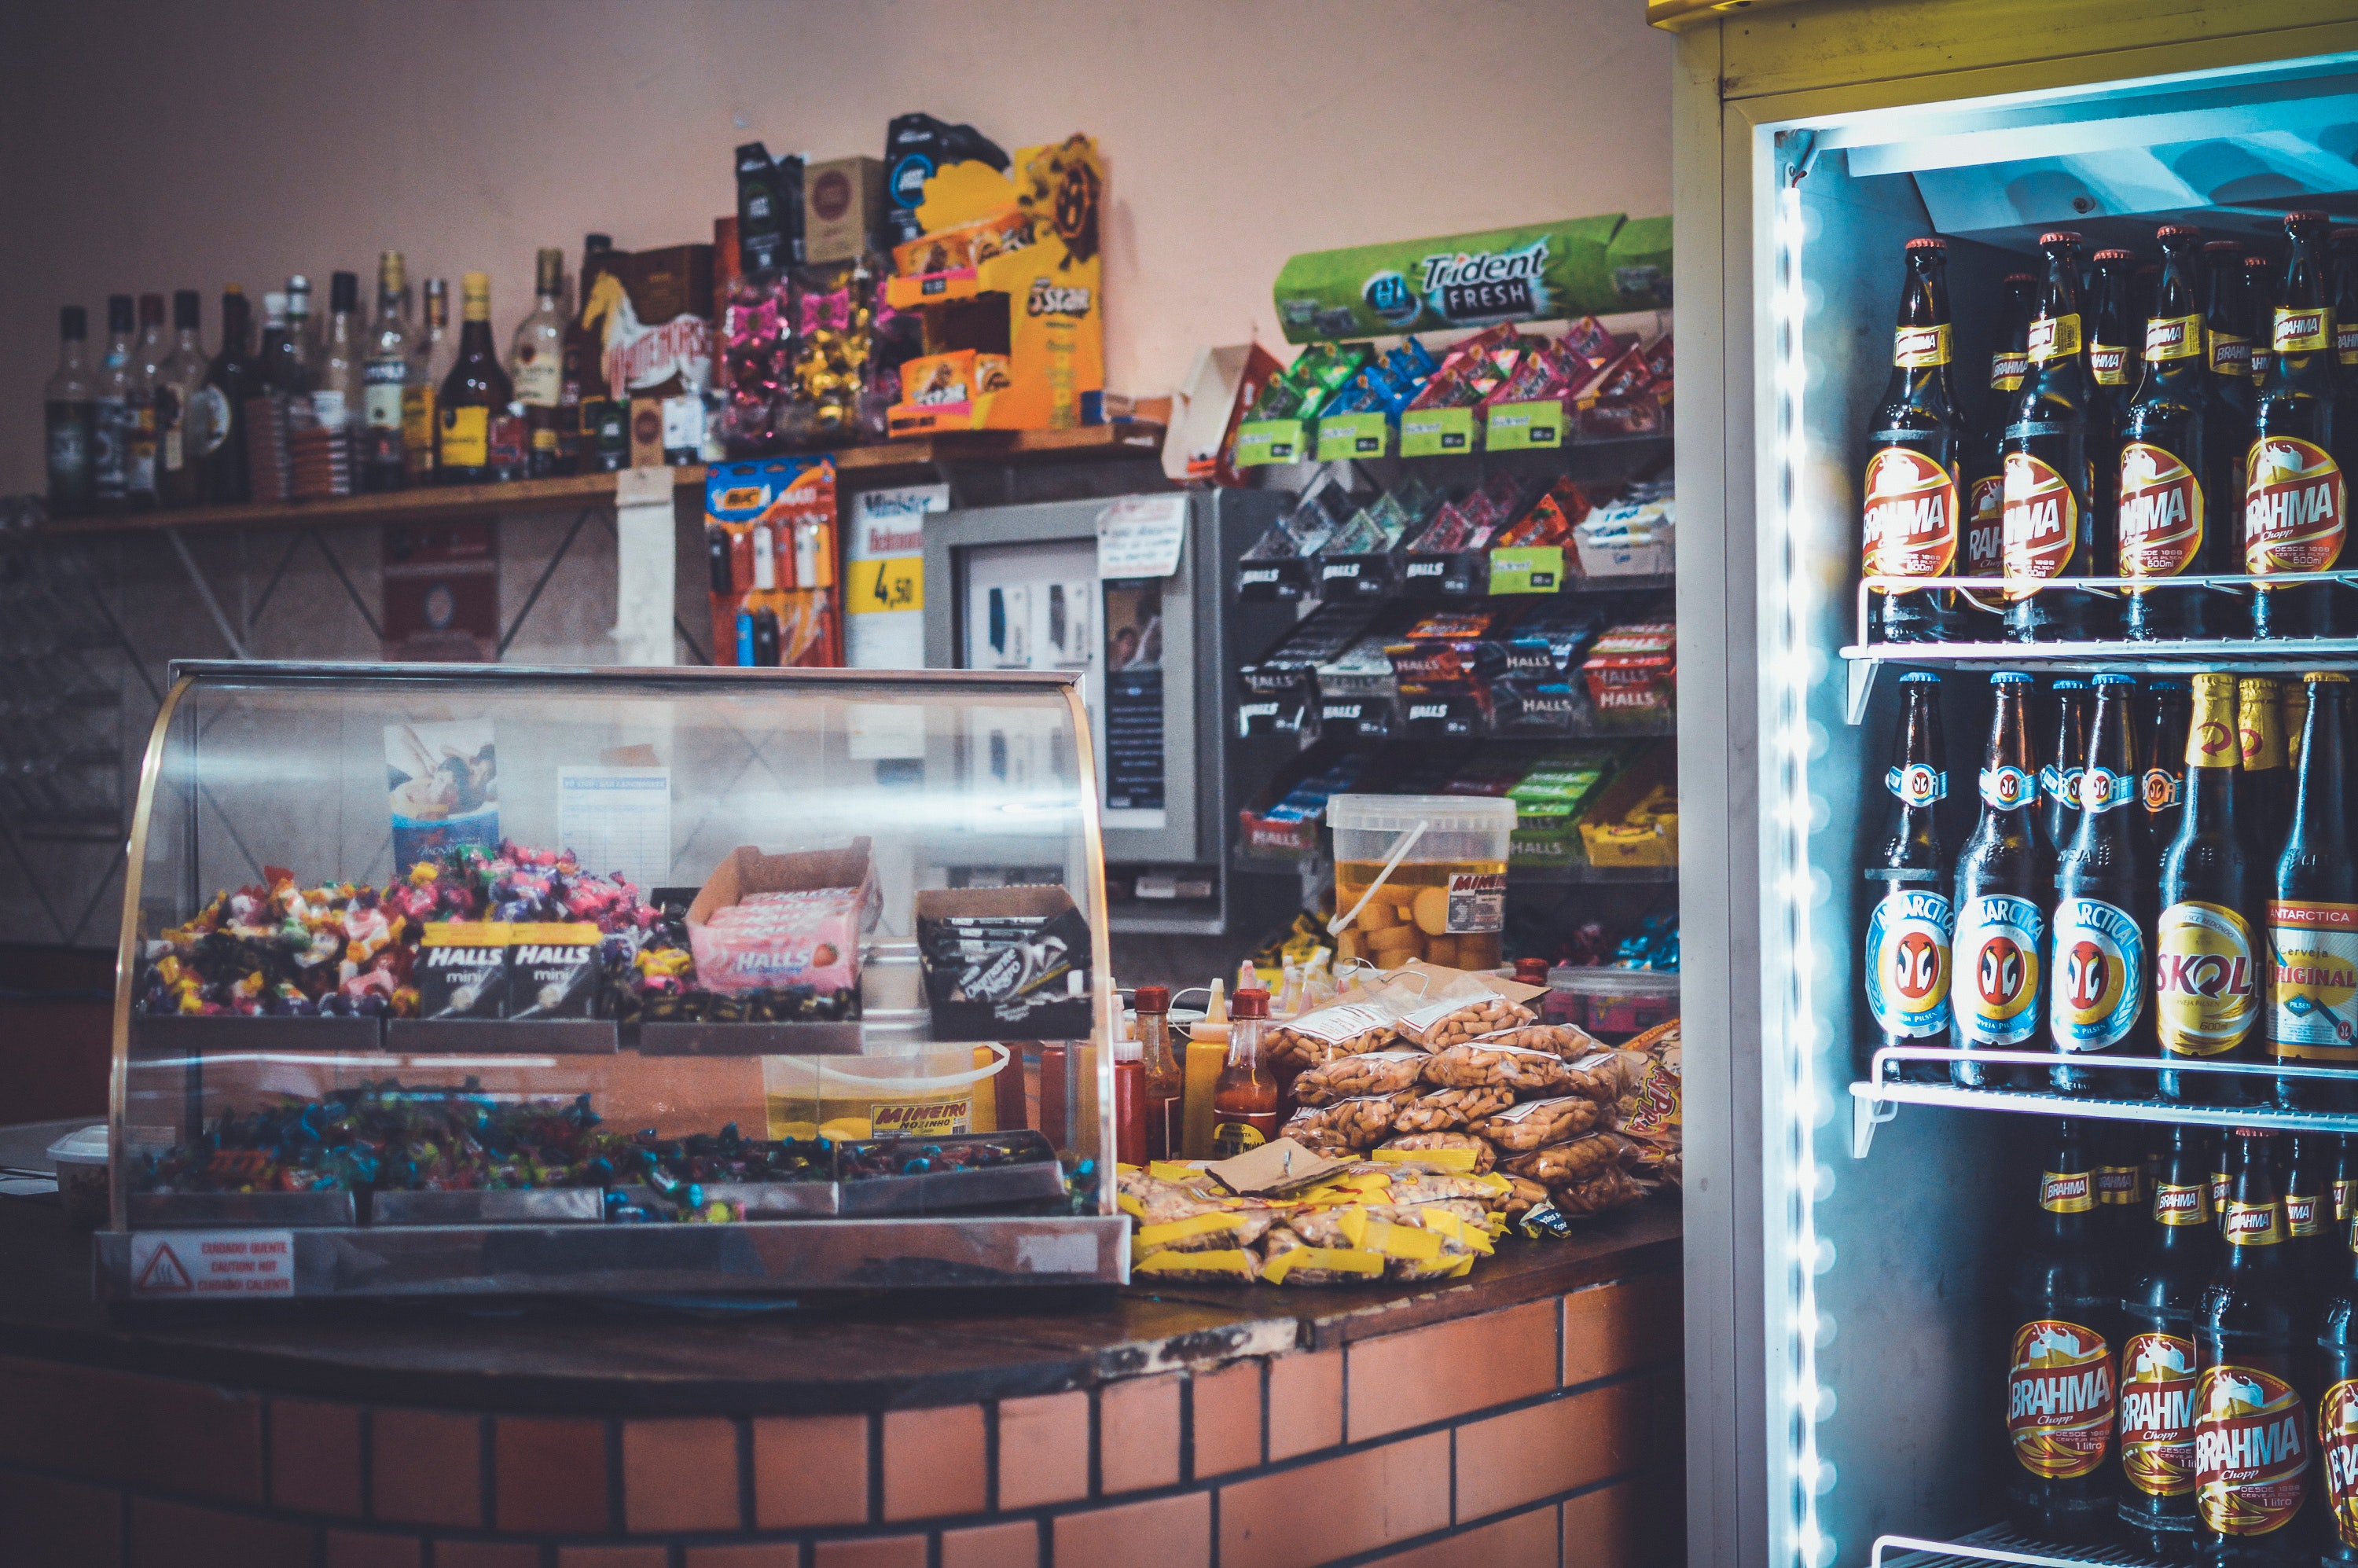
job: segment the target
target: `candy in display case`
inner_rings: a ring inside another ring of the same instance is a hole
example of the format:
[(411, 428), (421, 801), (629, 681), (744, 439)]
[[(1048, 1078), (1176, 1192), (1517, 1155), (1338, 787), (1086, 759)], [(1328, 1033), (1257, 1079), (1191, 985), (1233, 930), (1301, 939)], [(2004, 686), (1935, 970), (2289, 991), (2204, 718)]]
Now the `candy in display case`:
[[(97, 1236), (97, 1288), (112, 1299), (651, 1291), (719, 1292), (1117, 1282), (1127, 1270), (1110, 1175), (1113, 1099), (1102, 844), (1089, 727), (1075, 679), (1054, 674), (179, 663), (146, 752), (130, 849), (114, 1019), (109, 1227)], [(1078, 1097), (1048, 1141), (996, 1079), (1022, 1066), (999, 1034), (1059, 1041), (1078, 1065)], [(978, 713), (1019, 715), (1042, 741), (1021, 780), (973, 741)], [(984, 866), (1029, 885), (966, 892)]]

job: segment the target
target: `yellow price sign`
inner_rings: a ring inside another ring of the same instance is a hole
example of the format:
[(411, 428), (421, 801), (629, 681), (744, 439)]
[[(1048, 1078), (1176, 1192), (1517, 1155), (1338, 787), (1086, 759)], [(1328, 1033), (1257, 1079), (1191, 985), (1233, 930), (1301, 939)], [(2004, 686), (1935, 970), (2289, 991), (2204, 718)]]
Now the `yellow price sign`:
[(847, 564), (845, 607), (850, 614), (920, 611), (924, 608), (924, 563), (922, 556), (850, 561)]

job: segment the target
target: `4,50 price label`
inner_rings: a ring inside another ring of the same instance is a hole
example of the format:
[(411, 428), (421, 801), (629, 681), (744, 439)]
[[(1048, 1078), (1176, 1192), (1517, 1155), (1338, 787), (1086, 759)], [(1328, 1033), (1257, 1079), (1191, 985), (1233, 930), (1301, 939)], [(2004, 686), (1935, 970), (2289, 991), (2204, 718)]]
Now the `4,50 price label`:
[(879, 559), (855, 560), (845, 563), (845, 608), (850, 614), (920, 611), (924, 608), (924, 561), (922, 557), (897, 557)]

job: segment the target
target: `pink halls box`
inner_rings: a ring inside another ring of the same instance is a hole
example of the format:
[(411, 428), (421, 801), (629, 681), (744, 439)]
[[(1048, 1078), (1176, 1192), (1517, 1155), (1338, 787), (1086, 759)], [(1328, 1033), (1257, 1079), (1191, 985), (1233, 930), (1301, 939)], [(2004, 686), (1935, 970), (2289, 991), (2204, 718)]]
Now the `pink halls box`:
[(699, 988), (731, 995), (807, 984), (825, 993), (858, 989), (860, 936), (875, 921), (879, 904), (868, 838), (860, 838), (849, 849), (764, 855), (752, 846), (741, 847), (717, 867), (687, 910), (688, 934)]

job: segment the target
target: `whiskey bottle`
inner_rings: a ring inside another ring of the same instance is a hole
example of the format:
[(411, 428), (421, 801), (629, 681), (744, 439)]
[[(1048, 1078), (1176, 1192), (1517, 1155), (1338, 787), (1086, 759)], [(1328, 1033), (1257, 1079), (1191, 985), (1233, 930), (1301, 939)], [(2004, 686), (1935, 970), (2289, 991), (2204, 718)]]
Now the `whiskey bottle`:
[(363, 492), (384, 492), (401, 489), (409, 476), (405, 449), (406, 402), (415, 358), (404, 257), (398, 252), (384, 252), (380, 256), (376, 318), (368, 335), (366, 357), (362, 367), (362, 396), (359, 481)]
[(177, 290), (173, 299), (173, 342), (170, 353), (157, 368), (154, 378), (153, 399), (157, 423), (157, 493), (159, 506), (180, 507), (197, 504), (204, 497), (200, 462), (210, 433), (211, 403), (201, 395), (209, 368), (200, 342), (200, 296), (193, 289)]
[(490, 286), (487, 273), (469, 272), (462, 278), (462, 323), (455, 363), (440, 385), (438, 416), (438, 478), (443, 483), (477, 483), (514, 475), (500, 471), (493, 454), (494, 420), (505, 417), (514, 395), (513, 383), (498, 362), (490, 321)]
[(431, 482), (436, 473), (438, 389), (455, 361), (455, 340), (449, 331), (447, 280), (432, 277), (424, 284), (424, 314), (420, 330), (413, 335), (410, 369), (403, 389), (403, 438), (408, 482), (414, 485)]
[(536, 253), (535, 308), (518, 325), (513, 337), (510, 367), (516, 400), (523, 406), (527, 446), (527, 470), (530, 477), (547, 477), (560, 472), (560, 434), (557, 413), (563, 401), (566, 320), (562, 301), (563, 252), (545, 247)]

